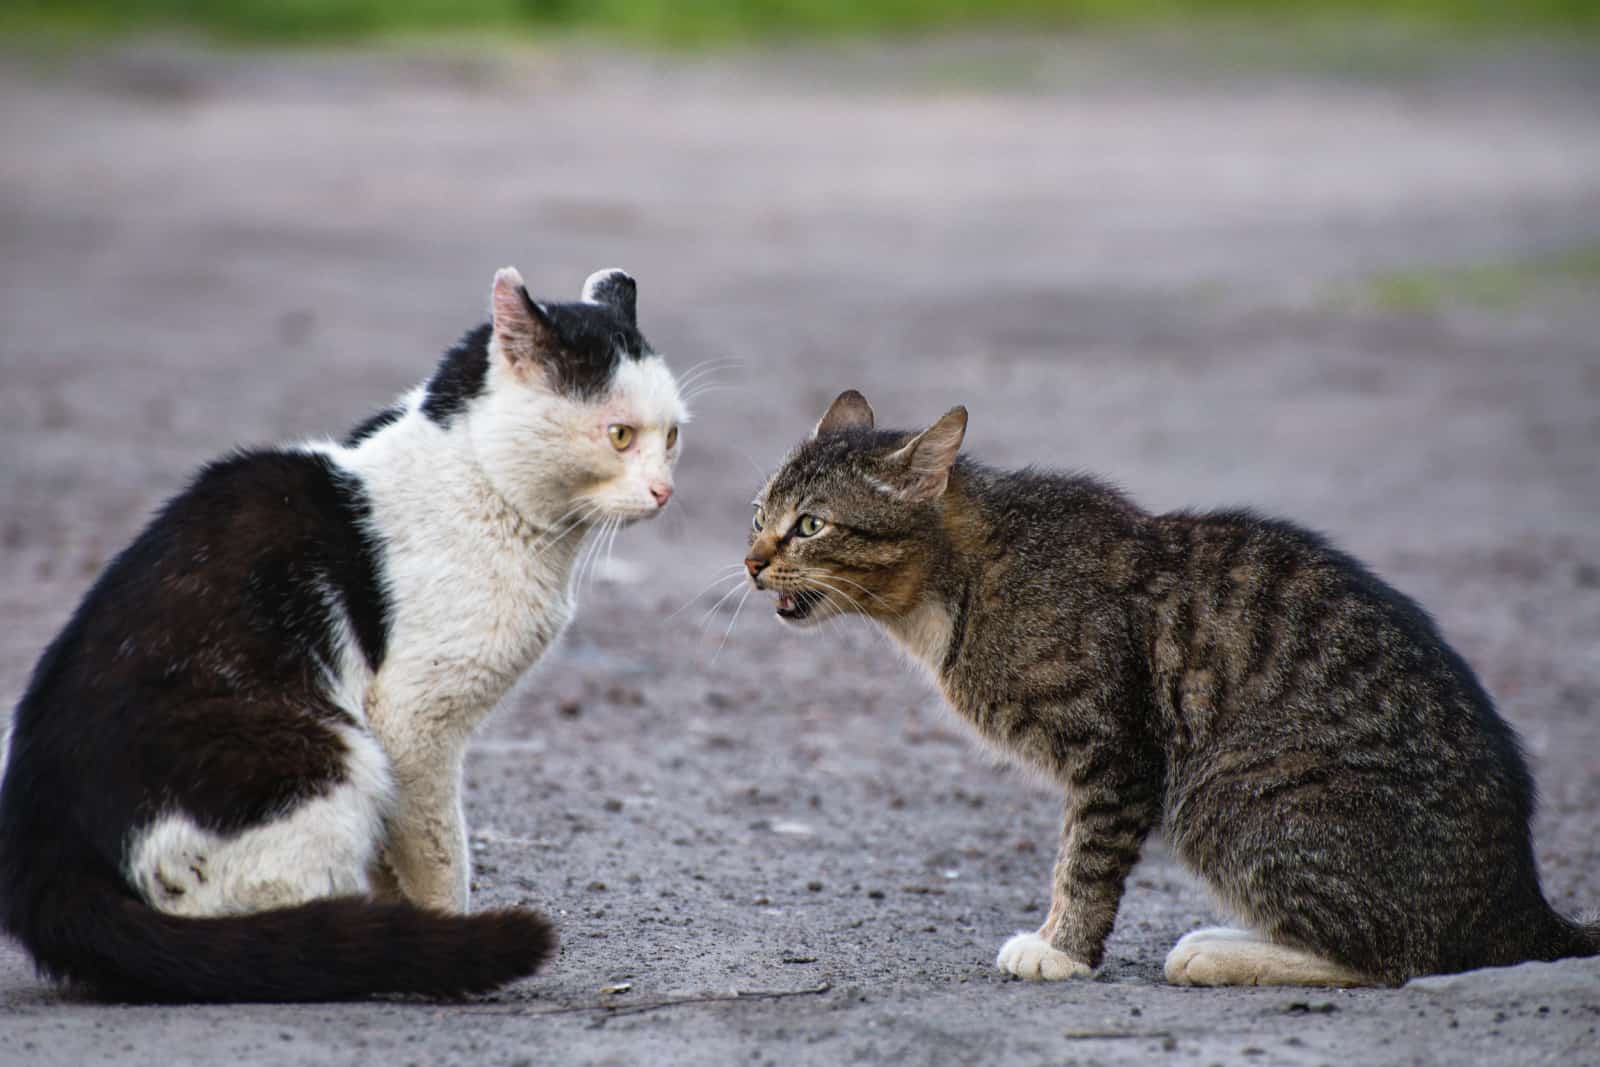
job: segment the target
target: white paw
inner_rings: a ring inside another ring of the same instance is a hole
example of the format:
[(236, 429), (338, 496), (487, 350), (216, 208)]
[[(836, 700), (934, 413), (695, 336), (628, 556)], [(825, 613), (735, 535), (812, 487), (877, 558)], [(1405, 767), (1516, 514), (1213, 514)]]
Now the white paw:
[(1206, 939), (1192, 939), (1192, 934), (1181, 939), (1168, 954), (1164, 966), (1164, 973), (1168, 982), (1175, 985), (1216, 985), (1218, 976), (1213, 961), (1206, 957)]
[(1086, 976), (1092, 971), (1089, 966), (1054, 948), (1036, 933), (1020, 931), (1003, 945), (997, 958), (997, 965), (1000, 970), (1025, 979), (1054, 981)]
[(1192, 932), (1177, 943), (1167, 957), (1164, 969), (1167, 980), (1175, 986), (1274, 986), (1351, 987), (1371, 984), (1370, 978), (1305, 950), (1270, 942), (1248, 932), (1215, 928)]

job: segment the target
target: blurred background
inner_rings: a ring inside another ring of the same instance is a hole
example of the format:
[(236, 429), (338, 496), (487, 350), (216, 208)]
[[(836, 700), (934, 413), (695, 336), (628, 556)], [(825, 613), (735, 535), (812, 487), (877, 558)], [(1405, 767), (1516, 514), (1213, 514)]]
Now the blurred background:
[[(537, 296), (572, 299), (589, 271), (620, 265), (638, 278), (641, 327), (680, 372), (708, 362), (673, 504), (662, 521), (628, 532), (596, 577), (560, 656), (487, 725), (472, 802), (505, 886), (539, 811), (568, 804), (584, 816), (556, 836), (574, 871), (537, 882), (543, 893), (582, 892), (585, 863), (713, 872), (698, 922), (740, 944), (752, 922), (719, 894), (786, 904), (793, 886), (847, 884), (861, 869), (964, 872), (946, 896), (905, 899), (905, 921), (929, 926), (928, 973), (987, 959), (1045, 885), (1054, 802), (993, 771), (943, 723), (928, 691), (865, 626), (795, 639), (755, 600), (694, 598), (743, 548), (750, 499), (766, 471), (844, 387), (862, 388), (886, 425), (919, 426), (957, 402), (971, 409), (968, 451), (995, 464), (1089, 468), (1155, 509), (1250, 505), (1318, 527), (1431, 608), (1527, 739), (1544, 792), (1539, 845), (1552, 897), (1567, 910), (1599, 904), (1600, 596), (1600, 6), (1588, 0), (898, 0), (872, 4), (833, 0), (7, 0), (0, 14), (0, 682), (8, 703), (92, 576), (199, 462), (235, 445), (340, 433), (428, 372), (439, 351), (484, 317), (494, 269), (515, 263)], [(1154, 983), (1161, 952), (1206, 906), (1160, 855), (1112, 950), (1134, 979)], [(624, 848), (579, 832), (601, 794), (644, 814)], [(758, 823), (802, 818), (815, 834), (778, 840)], [(651, 930), (609, 942), (573, 940), (607, 959)], [(800, 939), (821, 920), (792, 911)]]

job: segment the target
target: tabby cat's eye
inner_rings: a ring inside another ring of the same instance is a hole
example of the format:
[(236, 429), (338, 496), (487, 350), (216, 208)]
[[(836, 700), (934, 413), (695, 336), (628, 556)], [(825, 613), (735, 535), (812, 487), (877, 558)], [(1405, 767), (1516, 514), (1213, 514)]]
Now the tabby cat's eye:
[(802, 537), (809, 537), (815, 535), (825, 526), (825, 522), (813, 514), (805, 514), (800, 517), (797, 524), (798, 535)]
[(635, 432), (632, 426), (621, 424), (613, 424), (608, 427), (608, 436), (615, 449), (619, 451), (626, 450), (632, 442)]
[(752, 520), (753, 529), (759, 532), (763, 529), (765, 517), (763, 509), (757, 505)]
[(669, 450), (675, 447), (678, 439), (678, 427), (674, 426), (669, 429), (666, 438), (666, 446)]

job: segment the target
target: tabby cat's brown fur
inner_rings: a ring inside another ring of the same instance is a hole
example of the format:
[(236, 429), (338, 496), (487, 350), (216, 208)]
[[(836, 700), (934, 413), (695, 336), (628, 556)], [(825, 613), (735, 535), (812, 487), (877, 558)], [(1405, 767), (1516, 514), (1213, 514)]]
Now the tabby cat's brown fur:
[(1416, 604), (1310, 532), (1243, 512), (1150, 514), (1092, 478), (994, 470), (957, 456), (967, 417), (958, 407), (921, 435), (874, 430), (870, 406), (855, 392), (845, 392), (761, 491), (747, 566), (756, 585), (779, 593), (779, 615), (800, 623), (853, 612), (873, 617), (932, 670), (949, 702), (991, 743), (1043, 771), (1066, 789), (1065, 823), (1048, 918), (1037, 934), (1019, 934), (1001, 951), (1000, 966), (1024, 977), (1066, 978), (1099, 966), (1127, 876), (1147, 835), (1160, 826), (1177, 854), (1252, 930), (1191, 933), (1167, 958), (1168, 979), (1189, 984), (1396, 984), (1416, 975), (1600, 952), (1600, 928), (1568, 922), (1545, 903), (1529, 841), (1534, 789), (1516, 739), (1470, 670)]

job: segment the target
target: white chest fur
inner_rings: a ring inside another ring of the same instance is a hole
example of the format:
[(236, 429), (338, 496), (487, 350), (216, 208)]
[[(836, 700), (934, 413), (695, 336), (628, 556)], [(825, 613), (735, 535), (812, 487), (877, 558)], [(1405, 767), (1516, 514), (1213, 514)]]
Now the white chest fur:
[(468, 443), (414, 413), (405, 417), (403, 432), (383, 434), (365, 447), (336, 457), (361, 478), (368, 493), (373, 528), (382, 544), (382, 569), (388, 595), (390, 626), (385, 660), (365, 688), (362, 703), (367, 719), (388, 745), (403, 739), (455, 749), (522, 673), (535, 663), (561, 632), (572, 615), (569, 578), (582, 534), (530, 524), (493, 490), (472, 461)]

